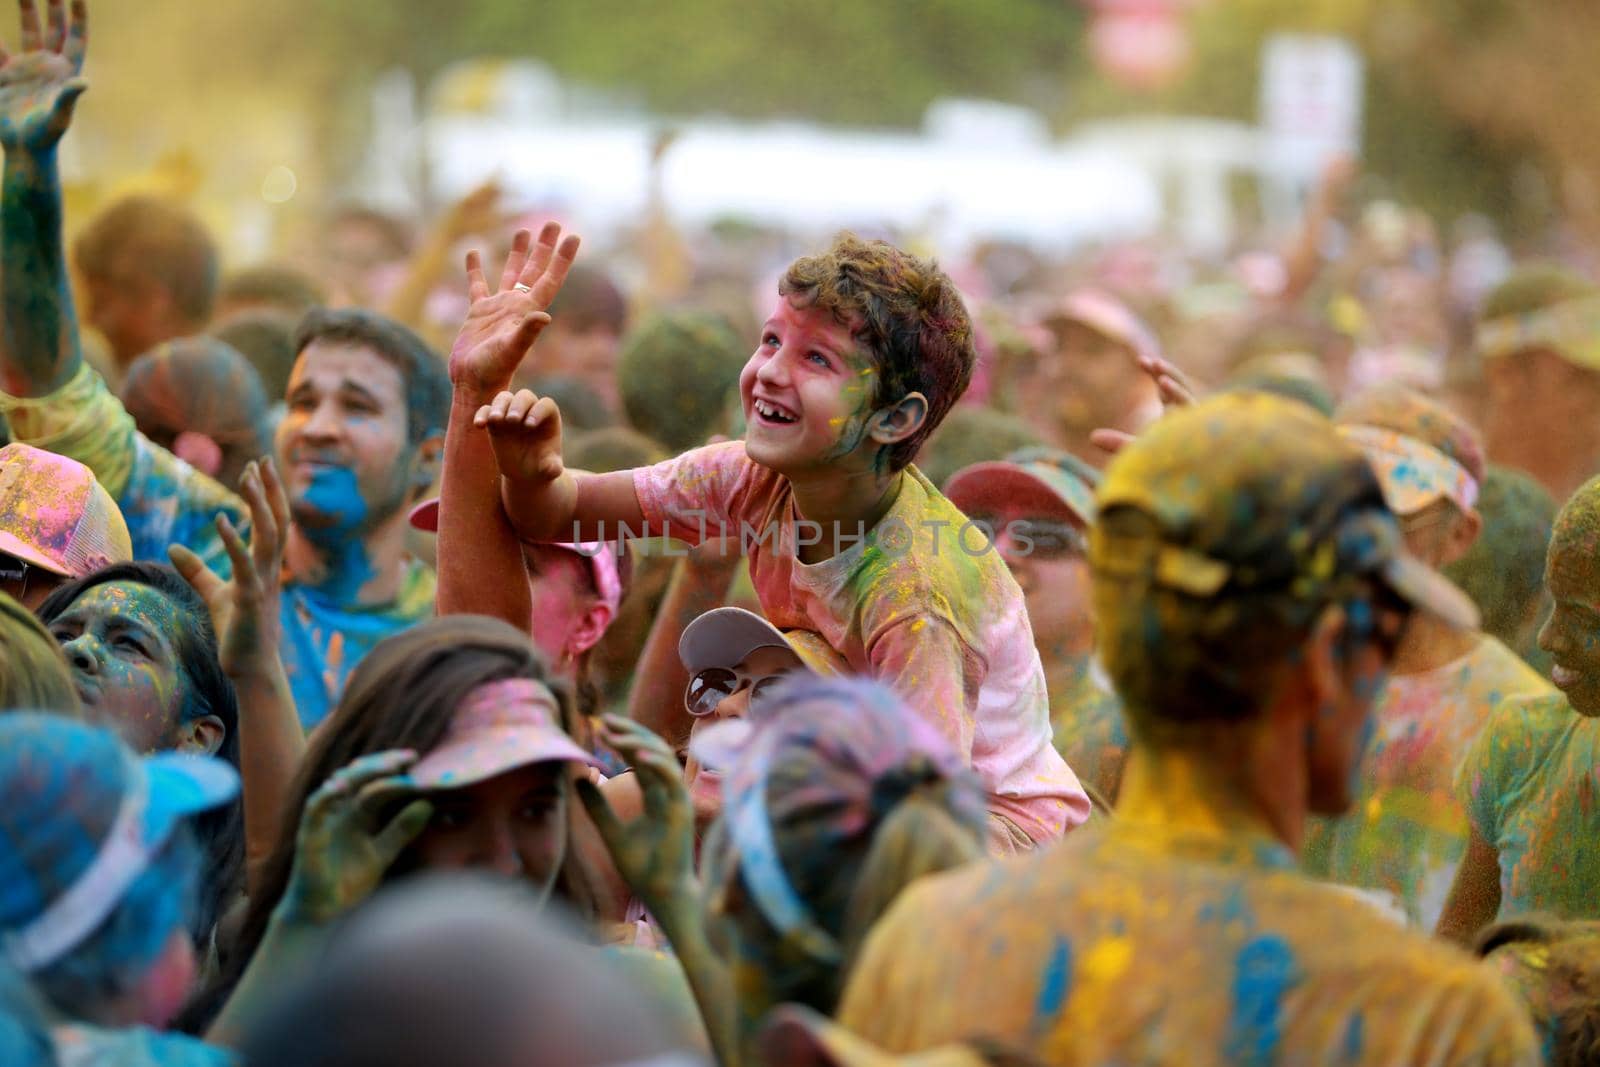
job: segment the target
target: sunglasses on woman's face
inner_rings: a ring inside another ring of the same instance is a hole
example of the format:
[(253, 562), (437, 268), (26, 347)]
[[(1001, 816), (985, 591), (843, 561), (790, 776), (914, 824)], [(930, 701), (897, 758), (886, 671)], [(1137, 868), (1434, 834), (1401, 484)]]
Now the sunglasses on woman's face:
[(696, 672), (691, 678), (685, 694), (685, 705), (691, 716), (702, 717), (711, 715), (722, 701), (735, 694), (748, 683), (751, 689), (750, 703), (753, 707), (769, 693), (788, 671), (754, 677), (743, 675), (729, 668), (709, 667)]

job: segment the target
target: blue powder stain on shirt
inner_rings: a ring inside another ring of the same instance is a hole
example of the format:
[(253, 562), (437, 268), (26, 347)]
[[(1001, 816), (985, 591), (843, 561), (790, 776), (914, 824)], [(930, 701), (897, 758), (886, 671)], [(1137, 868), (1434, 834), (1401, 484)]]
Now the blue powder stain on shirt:
[(1049, 1029), (1060, 1012), (1070, 992), (1072, 977), (1072, 955), (1070, 943), (1064, 938), (1058, 936), (1055, 940), (1045, 967), (1041, 986), (1036, 1000), (1033, 1026), (1036, 1033), (1043, 1033)]
[(1241, 1065), (1265, 1065), (1274, 1061), (1281, 1036), (1281, 1009), (1283, 997), (1298, 980), (1291, 947), (1283, 938), (1273, 935), (1263, 935), (1246, 942), (1236, 955), (1233, 984), (1233, 1004), (1226, 1045), (1228, 1061)]
[(1349, 1019), (1344, 1036), (1343, 1049), (1344, 1059), (1348, 1062), (1355, 1063), (1361, 1061), (1364, 1044), (1364, 1016), (1357, 1014)]

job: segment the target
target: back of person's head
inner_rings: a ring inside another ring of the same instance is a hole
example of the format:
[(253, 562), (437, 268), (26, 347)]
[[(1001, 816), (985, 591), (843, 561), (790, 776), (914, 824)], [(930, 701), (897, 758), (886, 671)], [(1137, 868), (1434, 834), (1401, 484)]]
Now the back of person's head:
[(700, 310), (672, 310), (647, 318), (624, 338), (618, 364), (618, 380), (622, 395), (622, 409), (633, 427), (678, 453), (703, 444), (720, 426), (729, 392), (739, 385), (739, 373), (749, 353), (725, 317)]
[(741, 339), (722, 316), (709, 312), (685, 310), (659, 313), (637, 326), (624, 340), (619, 360), (618, 377), (623, 408), (630, 425), (677, 453), (701, 445), (718, 429), (729, 391), (735, 389), (748, 354)]
[(297, 352), (295, 345), (295, 332), (301, 313), (267, 310), (237, 312), (212, 327), (212, 334), (220, 341), (240, 352), (256, 370), (269, 405), (279, 403), (285, 399)]
[(196, 328), (210, 318), (217, 293), (219, 265), (218, 251), (207, 229), (192, 213), (176, 202), (149, 196), (133, 196), (115, 202), (91, 220), (73, 245), (77, 269), (86, 276), (117, 282), (136, 276), (153, 282), (170, 294), (175, 310)]
[(398, 369), (405, 387), (409, 438), (413, 446), (444, 432), (451, 399), (451, 387), (443, 359), (412, 331), (394, 320), (374, 312), (353, 308), (318, 308), (307, 313), (297, 328), (294, 345), (297, 355), (314, 342), (351, 345), (369, 349)]
[(735, 869), (741, 894), (753, 904), (734, 919), (764, 962), (773, 999), (798, 1002), (830, 1012), (868, 932), (904, 888), (918, 878), (979, 859), (983, 854), (984, 800), (981, 786), (943, 739), (914, 714), (892, 690), (874, 681), (804, 675), (785, 682), (762, 704), (760, 715), (706, 732), (704, 745), (716, 747), (718, 731), (745, 736), (726, 767), (720, 846), (708, 845), (725, 881)]
[(227, 486), (235, 486), (247, 463), (270, 452), (268, 401), (262, 382), (250, 362), (227, 343), (212, 337), (196, 336), (164, 342), (135, 360), (128, 369), (119, 390), (122, 403), (144, 435)]
[(700, 1062), (676, 1042), (645, 991), (608, 966), (606, 958), (511, 887), (455, 873), (429, 877), (386, 890), (336, 930), (320, 960), (253, 1023), (243, 1042), (243, 1059), (253, 1067), (565, 1067), (635, 1064), (690, 1065)]
[(667, 450), (659, 443), (633, 429), (621, 426), (613, 426), (578, 433), (564, 446), (564, 456), (566, 464), (575, 469), (597, 473), (605, 473), (652, 465), (669, 457)]
[(1164, 417), (1121, 451), (1108, 470), (1097, 497), (1098, 520), (1091, 532), (1090, 555), (1100, 655), (1117, 688), (1135, 733), (1148, 744), (1192, 727), (1248, 722), (1265, 710), (1323, 612), (1344, 606), (1346, 639), (1368, 638), (1384, 608), (1400, 604), (1392, 584), (1404, 580), (1414, 597), (1433, 597), (1440, 613), (1469, 624), (1476, 619), (1463, 598), (1404, 554), (1396, 521), (1386, 506), (1376, 475), (1360, 450), (1339, 436), (1332, 423), (1297, 402), (1260, 393), (1222, 394)]
[(1537, 481), (1522, 472), (1490, 465), (1476, 506), (1483, 519), (1483, 532), (1465, 557), (1445, 566), (1444, 573), (1472, 597), (1482, 614), (1484, 630), (1523, 655), (1531, 652), (1529, 637), (1544, 599), (1544, 568), (1557, 508), (1555, 500)]
[(627, 300), (618, 285), (600, 268), (580, 262), (571, 268), (558, 293), (548, 309), (553, 321), (562, 324), (562, 328), (581, 333), (602, 329), (620, 337), (624, 331), (627, 318)]
[(1494, 924), (1480, 933), (1473, 948), (1496, 971), (1528, 1010), (1542, 1040), (1551, 1067), (1591, 1067), (1600, 1062), (1600, 921), (1565, 921), (1537, 915)]
[(219, 314), (231, 315), (245, 310), (278, 312), (297, 318), (313, 308), (327, 303), (326, 295), (321, 285), (312, 277), (300, 270), (285, 265), (268, 263), (255, 265), (230, 272), (222, 279), (218, 298)]
[(953, 281), (931, 261), (918, 258), (887, 243), (842, 232), (824, 253), (795, 260), (779, 283), (779, 293), (799, 305), (830, 312), (840, 324), (852, 330), (876, 368), (873, 408), (891, 407), (913, 391), (927, 398), (927, 416), (917, 432), (892, 447), (888, 466), (896, 471), (911, 463), (925, 440), (934, 432), (968, 387), (977, 359), (969, 313)]
[(57, 643), (36, 617), (9, 595), (0, 592), (0, 708), (22, 708), (60, 713), (75, 716), (80, 712), (79, 701), (69, 667)]
[(550, 397), (560, 409), (564, 432), (590, 432), (615, 426), (615, 418), (605, 400), (589, 385), (577, 378), (565, 375), (541, 375), (530, 382), (531, 389), (542, 397)]
[(917, 458), (919, 470), (936, 486), (944, 486), (956, 471), (977, 463), (1001, 460), (1019, 449), (1042, 446), (1043, 442), (1032, 426), (1019, 417), (982, 406), (965, 405), (954, 408)]
[(187, 818), (225, 801), (237, 791), (238, 776), (224, 764), (207, 758), (164, 756), (140, 760), (108, 730), (54, 716), (22, 712), (0, 715), (0, 831), (8, 846), (0, 852), (0, 937), (7, 959), (66, 1017), (105, 1022), (133, 1012), (137, 1020), (160, 1026), (177, 1006), (173, 998), (183, 990), (140, 990), (153, 967), (181, 940), (193, 908), (202, 862), (186, 827)]

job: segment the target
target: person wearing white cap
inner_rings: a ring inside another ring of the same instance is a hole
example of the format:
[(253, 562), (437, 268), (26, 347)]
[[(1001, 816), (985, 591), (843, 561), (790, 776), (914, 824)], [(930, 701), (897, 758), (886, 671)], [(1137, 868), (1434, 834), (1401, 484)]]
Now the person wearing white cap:
[[(1550, 695), (1554, 688), (1500, 641), (1474, 628), (1456, 629), (1423, 615), (1407, 629), (1374, 709), (1375, 733), (1358, 773), (1356, 802), (1344, 818), (1317, 823), (1308, 837), (1303, 864), (1311, 873), (1376, 894), (1422, 929), (1434, 929), (1469, 843), (1469, 821), (1456, 793), (1456, 770), (1498, 705), (1513, 697)], [(1487, 469), (1478, 431), (1440, 404), (1414, 391), (1390, 386), (1357, 394), (1336, 413), (1340, 435), (1366, 453), (1412, 554), (1438, 569), (1464, 556), (1478, 536), (1482, 522), (1474, 506)]]
[(819, 637), (801, 632), (786, 636), (757, 614), (737, 607), (724, 607), (702, 614), (684, 630), (679, 643), (679, 657), (690, 677), (683, 701), (691, 717), (690, 748), (685, 767), (685, 780), (696, 809), (697, 824), (704, 828), (721, 811), (721, 777), (715, 770), (702, 766), (693, 751), (693, 739), (712, 724), (745, 717), (753, 705), (758, 705), (784, 676), (803, 670), (827, 675), (843, 673), (843, 664)]

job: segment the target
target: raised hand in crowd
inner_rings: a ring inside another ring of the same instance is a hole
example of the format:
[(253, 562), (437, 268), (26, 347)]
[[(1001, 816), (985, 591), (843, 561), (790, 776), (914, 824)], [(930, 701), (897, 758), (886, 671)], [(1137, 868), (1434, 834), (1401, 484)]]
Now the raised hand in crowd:
[(69, 127), (77, 100), (88, 86), (81, 76), (87, 41), (87, 16), (85, 0), (72, 0), (70, 20), (63, 0), (48, 0), (48, 27), (41, 27), (36, 0), (21, 0), (20, 52), (10, 53), (0, 46), (0, 144), (9, 156), (13, 151), (40, 152), (54, 148)]
[(694, 870), (694, 810), (678, 761), (667, 743), (648, 729), (621, 716), (608, 715), (602, 718), (601, 740), (620, 754), (634, 769), (643, 803), (642, 815), (626, 823), (616, 815), (598, 787), (586, 780), (577, 781), (578, 794), (606, 845), (618, 871), (662, 927), (684, 969), (714, 1049), (724, 1067), (740, 1062), (736, 1000), (728, 967), (712, 949), (705, 927), (701, 889)]
[(73, 0), (70, 17), (62, 0), (49, 0), (47, 24), (42, 27), (36, 0), (21, 0), (20, 52), (0, 51), (0, 146), (5, 147), (4, 192), (0, 200), (0, 262), (4, 275), (4, 351), (0, 355), (0, 387), (16, 397), (46, 395), (72, 379), (82, 359), (62, 244), (62, 207), (55, 148), (70, 124), (78, 98), (88, 86), (81, 76), (87, 44), (87, 14), (85, 0)]
[[(1198, 400), (1199, 392), (1184, 373), (1175, 364), (1163, 357), (1152, 355), (1135, 355), (1136, 360), (1141, 370), (1155, 381), (1164, 411), (1192, 405)], [(1109, 454), (1115, 454), (1134, 439), (1135, 435), (1124, 431), (1104, 428), (1092, 431), (1090, 439), (1094, 445)]]
[(217, 637), (220, 661), (238, 695), (240, 712), (240, 756), (246, 828), (247, 870), (252, 887), (278, 836), (278, 822), (306, 745), (281, 655), (281, 575), (290, 517), (288, 498), (273, 460), (251, 461), (240, 479), (239, 490), (250, 510), (251, 522), (248, 546), (225, 514), (217, 515), (216, 527), (232, 564), (232, 578), (224, 581), (190, 548), (174, 544), (168, 549), (173, 565), (205, 602)]

